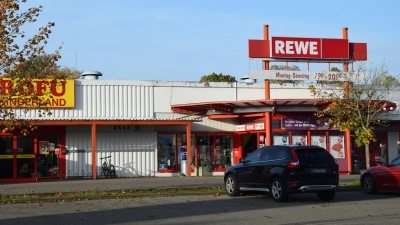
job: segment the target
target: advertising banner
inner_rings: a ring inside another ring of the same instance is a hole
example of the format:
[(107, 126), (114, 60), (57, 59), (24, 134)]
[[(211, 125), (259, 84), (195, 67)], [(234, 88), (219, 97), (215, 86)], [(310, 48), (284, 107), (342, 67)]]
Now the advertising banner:
[(330, 136), (330, 153), (331, 153), (333, 157), (338, 158), (345, 158), (344, 149), (345, 145), (344, 140), (344, 136)]
[(289, 139), (287, 135), (277, 135), (273, 136), (273, 145), (289, 145), (288, 140), (289, 142)]
[(292, 138), (292, 144), (294, 145), (298, 145), (302, 146), (304, 145), (308, 145), (307, 140), (307, 136), (305, 135), (293, 135)]
[(326, 118), (282, 118), (282, 129), (293, 130), (335, 130), (335, 128), (331, 128)]
[(315, 145), (326, 149), (327, 148), (326, 143), (326, 136), (324, 135), (320, 135), (318, 136), (311, 136), (311, 145)]

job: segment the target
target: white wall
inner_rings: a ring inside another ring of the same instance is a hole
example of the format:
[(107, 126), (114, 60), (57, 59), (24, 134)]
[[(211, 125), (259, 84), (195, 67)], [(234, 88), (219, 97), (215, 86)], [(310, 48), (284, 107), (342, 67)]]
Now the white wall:
[[(124, 177), (154, 176), (158, 169), (156, 164), (157, 158), (157, 132), (136, 132), (132, 125), (129, 129), (121, 130), (119, 129), (115, 130), (113, 126), (98, 126), (97, 131), (96, 153), (97, 177), (103, 177), (101, 166), (103, 162), (100, 158), (111, 155), (111, 162), (115, 167), (117, 177)], [(66, 145), (68, 152), (66, 156), (66, 174), (67, 178), (80, 177), (85, 177), (90, 178), (92, 173), (92, 158), (91, 135), (91, 126), (67, 126)]]

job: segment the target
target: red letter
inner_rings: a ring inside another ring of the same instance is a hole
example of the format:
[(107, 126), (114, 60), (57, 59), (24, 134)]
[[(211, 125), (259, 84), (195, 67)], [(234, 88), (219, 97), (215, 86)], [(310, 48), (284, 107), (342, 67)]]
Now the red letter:
[(57, 90), (57, 83), (59, 82), (51, 82), (51, 92), (53, 96), (63, 96), (65, 93), (65, 87), (66, 81), (60, 81), (62, 90), (61, 89), (61, 93), (58, 93)]
[(45, 91), (46, 93), (46, 85), (49, 85), (49, 82), (47, 81), (36, 81), (37, 89), (36, 95), (39, 96), (43, 96), (44, 94)]

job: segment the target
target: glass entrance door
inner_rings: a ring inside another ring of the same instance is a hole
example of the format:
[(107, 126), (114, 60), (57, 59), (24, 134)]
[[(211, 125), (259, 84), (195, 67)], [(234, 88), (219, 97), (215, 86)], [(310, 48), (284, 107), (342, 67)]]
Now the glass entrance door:
[(12, 136), (1, 136), (0, 139), (0, 179), (9, 179), (13, 178), (13, 167), (14, 163), (13, 144), (13, 140)]
[(38, 143), (37, 166), (37, 170), (40, 177), (60, 177), (59, 170), (59, 155), (60, 153), (57, 147), (59, 143), (59, 139), (57, 135), (38, 135)]
[(17, 160), (17, 168), (16, 166), (17, 172), (17, 178), (36, 178), (34, 169), (35, 167), (34, 141), (34, 137), (30, 136), (18, 136), (17, 139), (17, 146), (16, 150), (17, 150), (16, 156)]

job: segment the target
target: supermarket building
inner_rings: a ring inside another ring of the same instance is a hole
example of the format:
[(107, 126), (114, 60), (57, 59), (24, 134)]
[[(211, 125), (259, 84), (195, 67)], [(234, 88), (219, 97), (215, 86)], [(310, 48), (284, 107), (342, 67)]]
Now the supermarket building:
[[(226, 168), (262, 145), (291, 144), (308, 144), (319, 145), (325, 148), (338, 160), (340, 173), (354, 173), (353, 160), (361, 161), (361, 169), (365, 168), (365, 156), (362, 149), (356, 147), (350, 132), (343, 133), (327, 124), (325, 118), (315, 118), (314, 113), (321, 107), (326, 107), (326, 103), (312, 96), (307, 84), (271, 84), (266, 77), (264, 83), (227, 82), (182, 82), (160, 81), (110, 80), (103, 79), (98, 72), (85, 73), (84, 79), (66, 80), (64, 91), (55, 93), (58, 97), (50, 108), (52, 115), (41, 118), (33, 111), (27, 111), (22, 108), (15, 108), (16, 113), (23, 118), (31, 120), (38, 125), (38, 129), (24, 136), (19, 133), (2, 133), (0, 137), (0, 182), (33, 181), (39, 180), (82, 178), (95, 179), (104, 177), (101, 170), (102, 158), (111, 155), (111, 163), (116, 167), (116, 177), (144, 177), (179, 176), (178, 152), (182, 142), (188, 142), (187, 163), (187, 176), (222, 176)], [(375, 129), (378, 140), (388, 143), (389, 159), (396, 157), (400, 115), (397, 104), (400, 100), (400, 95), (395, 94), (391, 100), (386, 102), (386, 110), (390, 111), (392, 123), (387, 127), (379, 127)], [(377, 142), (370, 145), (371, 167), (380, 163), (380, 151)], [(266, 70), (249, 72), (254, 76), (271, 76)], [(256, 49), (264, 49), (269, 47), (262, 41), (256, 41)], [(317, 88), (327, 89), (330, 85), (318, 84)], [(265, 58), (258, 50), (249, 54), (261, 54), (255, 57)], [(304, 75), (298, 79), (308, 79)], [(267, 59), (275, 60), (281, 56)], [(249, 43), (249, 50), (254, 43)], [(357, 59), (350, 59), (349, 63)]]

